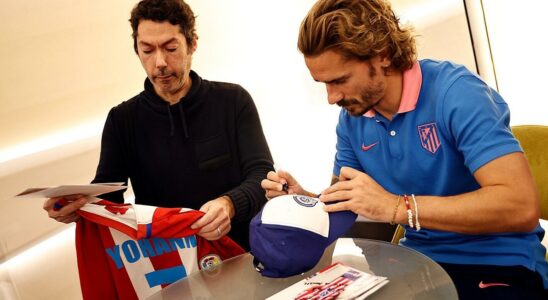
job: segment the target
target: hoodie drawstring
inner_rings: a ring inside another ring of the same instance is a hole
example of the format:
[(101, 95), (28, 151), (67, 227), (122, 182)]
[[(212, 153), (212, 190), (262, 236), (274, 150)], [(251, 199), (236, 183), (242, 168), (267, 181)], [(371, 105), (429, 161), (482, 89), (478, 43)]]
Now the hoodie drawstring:
[(170, 124), (170, 136), (173, 136), (174, 134), (174, 125), (169, 103), (167, 103), (167, 110), (169, 118)]
[(178, 104), (178, 106), (180, 114), (180, 118), (184, 133), (185, 138), (187, 138), (189, 137), (187, 125), (185, 116), (184, 111), (181, 104), (181, 100)]

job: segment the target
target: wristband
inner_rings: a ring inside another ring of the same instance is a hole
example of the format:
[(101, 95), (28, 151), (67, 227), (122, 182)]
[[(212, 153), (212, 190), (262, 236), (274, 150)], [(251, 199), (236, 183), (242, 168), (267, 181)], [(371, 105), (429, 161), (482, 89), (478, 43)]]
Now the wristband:
[(413, 219), (413, 213), (409, 202), (409, 198), (405, 193), (404, 195), (404, 201), (406, 206), (407, 212), (408, 221), (409, 227), (414, 228)]

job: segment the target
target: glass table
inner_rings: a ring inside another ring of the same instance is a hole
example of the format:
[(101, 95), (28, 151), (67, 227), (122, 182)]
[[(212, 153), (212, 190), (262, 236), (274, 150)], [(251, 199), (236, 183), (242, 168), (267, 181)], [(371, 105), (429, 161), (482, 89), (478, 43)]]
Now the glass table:
[(172, 284), (150, 298), (155, 299), (265, 299), (301, 280), (310, 276), (334, 262), (339, 262), (368, 273), (389, 278), (389, 283), (371, 295), (366, 299), (458, 299), (457, 292), (449, 276), (437, 263), (420, 253), (411, 249), (381, 241), (353, 238), (341, 238), (327, 248), (321, 259), (313, 269), (305, 273), (286, 278), (270, 278), (264, 277), (256, 271), (252, 262), (253, 258), (248, 252), (244, 254), (225, 261), (214, 270), (204, 270), (191, 274), (186, 278)]

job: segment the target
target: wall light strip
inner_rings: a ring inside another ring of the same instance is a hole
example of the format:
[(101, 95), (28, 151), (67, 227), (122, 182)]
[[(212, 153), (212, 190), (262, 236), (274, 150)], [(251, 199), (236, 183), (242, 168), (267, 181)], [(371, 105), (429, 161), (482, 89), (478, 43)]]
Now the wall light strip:
[(74, 238), (75, 224), (69, 224), (61, 231), (23, 251), (0, 265), (0, 270), (7, 270), (15, 268), (16, 269), (23, 265), (27, 265), (33, 261), (40, 258), (44, 257), (44, 254), (49, 252), (53, 250), (60, 245)]

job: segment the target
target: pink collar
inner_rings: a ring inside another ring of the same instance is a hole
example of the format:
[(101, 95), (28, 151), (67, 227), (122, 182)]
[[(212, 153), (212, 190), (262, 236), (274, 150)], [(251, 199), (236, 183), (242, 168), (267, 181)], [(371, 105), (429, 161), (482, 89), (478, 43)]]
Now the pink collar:
[[(400, 105), (397, 113), (403, 113), (411, 111), (415, 109), (418, 100), (422, 82), (422, 75), (419, 63), (415, 62), (412, 68), (407, 70), (403, 72), (403, 85), (402, 96), (400, 101)], [(376, 113), (373, 108), (364, 114), (364, 116), (370, 118), (374, 117)]]

